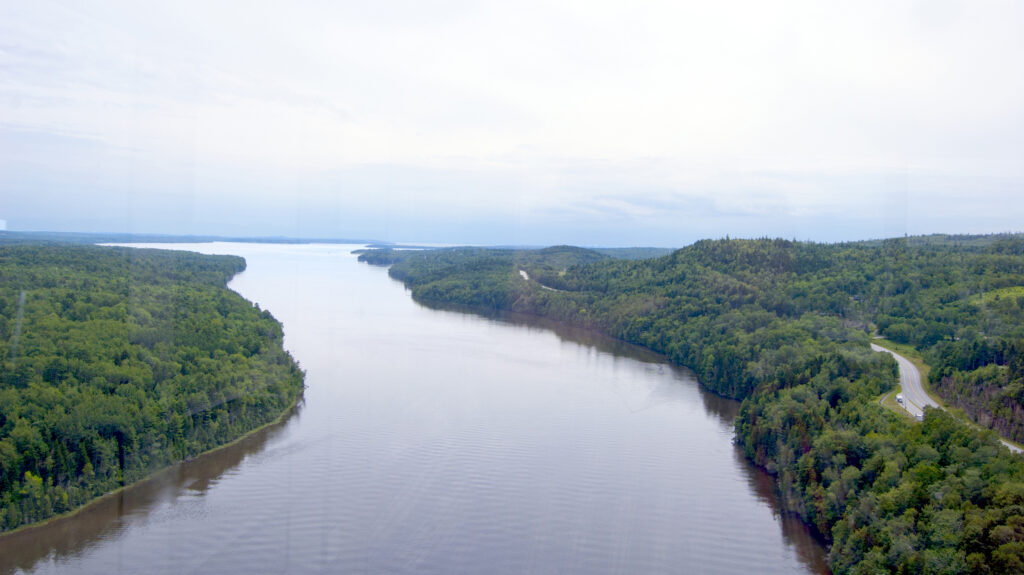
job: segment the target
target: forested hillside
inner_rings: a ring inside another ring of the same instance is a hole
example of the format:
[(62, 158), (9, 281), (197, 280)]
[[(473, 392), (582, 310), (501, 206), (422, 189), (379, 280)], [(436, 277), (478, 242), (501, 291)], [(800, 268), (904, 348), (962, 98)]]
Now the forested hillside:
[(168, 465), (230, 441), (279, 417), (301, 395), (303, 374), (282, 347), (282, 327), (273, 317), (224, 287), (229, 278), (246, 267), (243, 258), (192, 253), (84, 246), (23, 244), (0, 246), (0, 495), (0, 530), (8, 530), (74, 509), (93, 498)]
[(930, 360), (935, 387), (983, 423), (1014, 435), (1022, 422), (1021, 359), (1024, 337), (1020, 320), (1024, 280), (1024, 240), (1018, 237), (941, 237), (830, 245), (771, 240), (703, 241), (664, 257), (635, 261), (610, 260), (590, 251), (556, 248), (553, 253), (472, 249), (367, 253), (364, 261), (392, 264), (390, 274), (408, 285), (417, 301), (450, 303), (535, 314), (594, 329), (660, 352), (695, 371), (703, 384), (720, 394), (744, 400), (737, 423), (737, 442), (751, 459), (777, 476), (784, 502), (832, 543), (832, 564), (836, 572), (1024, 573), (1024, 458), (1009, 455), (991, 432), (975, 430), (942, 411), (929, 411), (922, 425), (883, 409), (876, 400), (896, 382), (896, 365), (888, 355), (871, 353), (868, 343), (874, 329), (896, 341), (913, 344)]

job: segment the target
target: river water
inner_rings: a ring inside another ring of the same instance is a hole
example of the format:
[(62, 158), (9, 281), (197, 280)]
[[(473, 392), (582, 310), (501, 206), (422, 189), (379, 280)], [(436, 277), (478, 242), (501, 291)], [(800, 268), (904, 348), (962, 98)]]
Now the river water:
[(737, 404), (703, 391), (689, 372), (670, 366), (655, 354), (590, 334), (527, 321), (429, 309), (413, 302), (401, 284), (389, 279), (385, 270), (358, 263), (347, 245), (175, 244), (171, 248), (245, 256), (249, 266), (229, 286), (274, 314), (284, 324), (286, 346), (308, 373), (304, 402), (284, 421), (241, 442), (179, 466), (53, 524), (0, 539), (0, 572), (88, 573), (827, 573), (825, 552), (798, 520), (780, 514), (770, 478), (747, 463), (730, 441)]

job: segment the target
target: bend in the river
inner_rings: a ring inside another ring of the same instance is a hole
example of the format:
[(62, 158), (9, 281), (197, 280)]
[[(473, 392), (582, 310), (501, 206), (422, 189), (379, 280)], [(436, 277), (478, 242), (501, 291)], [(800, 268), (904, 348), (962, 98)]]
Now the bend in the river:
[(825, 551), (798, 520), (781, 512), (772, 478), (747, 462), (732, 442), (736, 403), (705, 392), (687, 370), (676, 368), (654, 354), (588, 333), (517, 319), (493, 318), (421, 307), (382, 269), (358, 264), (349, 246), (221, 244), (197, 244), (170, 248), (243, 255), (249, 266), (230, 286), (283, 321), (286, 345), (307, 372), (305, 403), (290, 419), (243, 442), (182, 465), (70, 519), (0, 542), (0, 572), (31, 571), (35, 573), (464, 572), (581, 572), (826, 573)]

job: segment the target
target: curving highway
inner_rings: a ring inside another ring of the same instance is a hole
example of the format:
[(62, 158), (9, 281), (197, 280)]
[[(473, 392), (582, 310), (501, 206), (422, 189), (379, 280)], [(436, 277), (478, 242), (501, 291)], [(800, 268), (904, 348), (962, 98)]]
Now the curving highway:
[[(899, 365), (901, 391), (903, 398), (903, 407), (917, 419), (922, 419), (924, 407), (943, 408), (925, 392), (921, 383), (921, 376), (919, 371), (913, 363), (903, 356), (871, 342), (871, 349), (877, 352), (883, 352), (891, 354)], [(1022, 449), (1000, 438), (1000, 441), (1014, 453), (1022, 453)]]
[[(544, 285), (538, 281), (535, 283), (545, 290), (558, 292), (565, 291), (560, 289), (554, 288)], [(527, 282), (531, 281), (529, 274), (524, 270), (518, 270), (521, 277)]]
[(899, 366), (900, 382), (904, 408), (910, 413), (920, 419), (923, 415), (924, 407), (940, 408), (939, 404), (935, 401), (924, 391), (919, 370), (905, 357), (892, 351), (872, 343), (870, 348), (877, 352), (887, 352), (895, 358)]

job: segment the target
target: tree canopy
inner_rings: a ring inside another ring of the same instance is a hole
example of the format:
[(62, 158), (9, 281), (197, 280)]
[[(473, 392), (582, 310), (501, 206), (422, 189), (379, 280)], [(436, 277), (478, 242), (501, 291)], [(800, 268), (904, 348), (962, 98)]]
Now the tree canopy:
[(1024, 287), (1024, 238), (1008, 236), (937, 236), (830, 245), (772, 239), (703, 241), (661, 257), (628, 261), (611, 259), (587, 250), (556, 248), (553, 253), (469, 248), (409, 252), (387, 251), (362, 254), (363, 261), (391, 265), (389, 274), (411, 288), (414, 299), (429, 304), (455, 304), (533, 314), (596, 330), (650, 348), (695, 371), (703, 385), (719, 394), (743, 400), (736, 424), (736, 441), (749, 458), (775, 475), (784, 504), (817, 530), (831, 545), (831, 564), (836, 573), (1024, 573), (1024, 458), (1010, 455), (993, 432), (970, 427), (946, 412), (928, 409), (922, 425), (881, 407), (877, 399), (897, 382), (897, 366), (888, 354), (871, 353), (868, 343), (875, 330), (891, 339), (917, 347), (934, 367), (930, 378), (936, 391), (980, 422), (1018, 439), (1024, 438)]
[(0, 246), (0, 505), (0, 530), (8, 530), (73, 509), (92, 499), (168, 465), (230, 441), (279, 417), (301, 395), (304, 375), (282, 345), (282, 327), (272, 316), (226, 288), (227, 279), (246, 268), (243, 258), (157, 250), (27, 243)]

